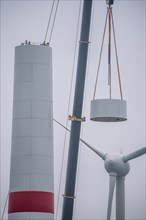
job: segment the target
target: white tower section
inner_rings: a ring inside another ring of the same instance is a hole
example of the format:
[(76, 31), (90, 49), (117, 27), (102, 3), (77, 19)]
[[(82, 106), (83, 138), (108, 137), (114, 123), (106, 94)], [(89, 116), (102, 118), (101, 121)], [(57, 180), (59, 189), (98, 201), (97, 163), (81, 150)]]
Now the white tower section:
[(41, 45), (22, 45), (15, 48), (15, 64), (14, 87), (13, 119), (12, 134), (12, 146), (11, 159), (9, 204), (8, 211), (9, 215), (8, 219), (21, 220), (21, 219), (26, 220), (37, 219), (41, 220), (46, 219), (54, 219), (54, 188), (53, 165), (53, 110), (52, 87), (52, 51), (49, 46)]

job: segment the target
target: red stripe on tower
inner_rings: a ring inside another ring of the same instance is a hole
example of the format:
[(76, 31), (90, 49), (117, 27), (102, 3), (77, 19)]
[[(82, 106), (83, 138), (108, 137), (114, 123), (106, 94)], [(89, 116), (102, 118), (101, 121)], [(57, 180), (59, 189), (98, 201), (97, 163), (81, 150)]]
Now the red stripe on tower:
[(29, 191), (26, 191), (22, 192), (11, 192), (9, 196), (9, 200), (8, 213), (23, 212), (41, 212), (54, 213), (54, 194), (50, 192), (41, 192)]

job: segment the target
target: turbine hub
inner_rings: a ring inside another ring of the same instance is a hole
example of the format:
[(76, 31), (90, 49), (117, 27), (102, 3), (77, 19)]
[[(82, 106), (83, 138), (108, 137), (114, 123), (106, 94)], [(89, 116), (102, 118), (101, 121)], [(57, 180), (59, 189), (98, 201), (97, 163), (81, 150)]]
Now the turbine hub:
[(107, 154), (105, 158), (105, 162), (104, 165), (107, 172), (109, 173), (113, 172), (111, 173), (116, 173), (119, 177), (127, 175), (130, 169), (129, 163), (128, 162), (124, 162), (123, 159), (123, 155), (121, 154), (115, 153), (111, 153), (113, 154)]

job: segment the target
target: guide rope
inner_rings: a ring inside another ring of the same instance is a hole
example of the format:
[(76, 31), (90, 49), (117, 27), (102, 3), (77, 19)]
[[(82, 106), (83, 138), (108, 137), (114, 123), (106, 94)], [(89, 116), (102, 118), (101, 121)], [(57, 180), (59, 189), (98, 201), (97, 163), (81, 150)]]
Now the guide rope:
[(8, 191), (6, 198), (5, 205), (4, 203), (4, 208), (2, 213), (2, 217), (1, 220), (5, 219), (4, 218), (4, 216), (7, 204), (9, 193)]

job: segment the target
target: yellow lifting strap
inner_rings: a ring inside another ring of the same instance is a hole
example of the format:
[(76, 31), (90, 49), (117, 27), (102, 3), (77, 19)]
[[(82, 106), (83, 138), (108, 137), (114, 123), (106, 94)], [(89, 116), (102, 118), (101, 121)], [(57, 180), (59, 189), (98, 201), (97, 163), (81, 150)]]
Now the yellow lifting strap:
[(86, 118), (85, 117), (81, 118), (76, 118), (78, 117), (69, 115), (68, 118), (68, 120), (80, 122), (85, 122), (86, 120)]

